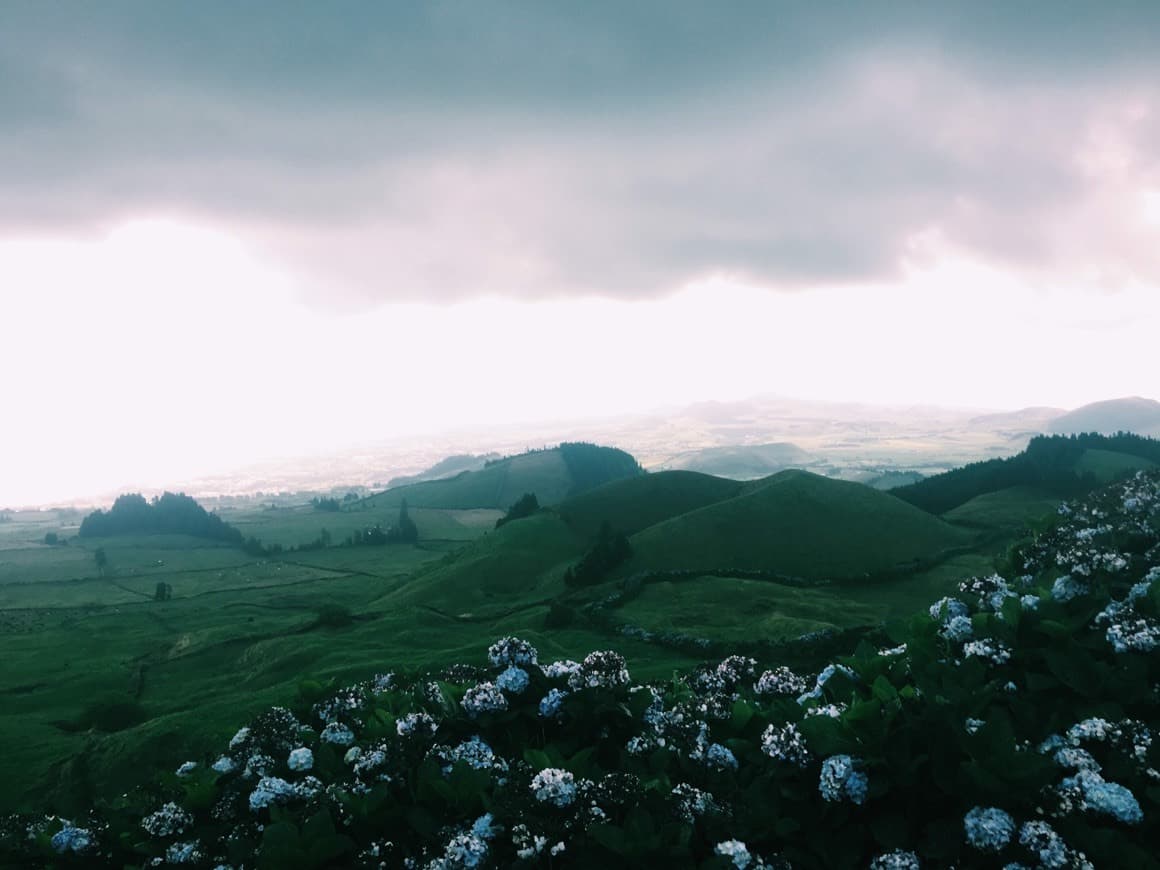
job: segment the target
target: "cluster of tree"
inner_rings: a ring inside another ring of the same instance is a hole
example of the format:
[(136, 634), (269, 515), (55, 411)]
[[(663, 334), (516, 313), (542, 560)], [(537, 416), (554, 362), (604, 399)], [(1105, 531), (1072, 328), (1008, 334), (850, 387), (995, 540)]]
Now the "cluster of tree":
[(1076, 435), (1037, 436), (1031, 439), (1025, 451), (1013, 457), (978, 462), (892, 490), (892, 494), (928, 512), (942, 514), (979, 495), (1015, 486), (1034, 486), (1060, 498), (1073, 498), (1091, 491), (1100, 484), (1092, 473), (1077, 474), (1074, 466), (1087, 449), (1096, 449), (1122, 453), (1160, 463), (1160, 441), (1127, 433), (1108, 436), (1092, 433)]
[(220, 541), (240, 546), (244, 543), (242, 533), (222, 520), (218, 515), (208, 512), (192, 498), (186, 495), (167, 492), (149, 502), (141, 494), (127, 494), (119, 496), (108, 511), (99, 510), (90, 514), (82, 521), (78, 534), (81, 538), (141, 534), (180, 534)]
[(595, 543), (576, 564), (568, 567), (564, 575), (564, 583), (570, 587), (590, 586), (600, 582), (616, 567), (627, 560), (632, 554), (631, 546), (625, 534), (614, 531), (606, 520), (601, 526)]
[(566, 465), (573, 482), (573, 486), (570, 493), (574, 495), (610, 481), (643, 475), (644, 470), (632, 455), (617, 448), (607, 447), (585, 442), (564, 442), (559, 445), (560, 454)]
[(337, 498), (329, 497), (314, 497), (310, 502), (316, 510), (331, 512), (341, 512), (342, 506)]
[[(367, 528), (354, 530), (342, 543), (346, 546), (374, 546), (401, 543), (416, 543), (419, 535), (417, 526), (409, 514), (407, 503), (405, 499), (401, 502), (399, 514), (396, 523), (384, 529), (379, 523)], [(333, 544), (332, 534), (324, 528), (313, 542), (298, 545), (297, 551), (307, 551), (325, 549)]]
[(510, 522), (528, 517), (537, 512), (541, 508), (535, 493), (526, 493), (508, 509), (505, 515), (496, 521), (495, 528), (497, 529)]

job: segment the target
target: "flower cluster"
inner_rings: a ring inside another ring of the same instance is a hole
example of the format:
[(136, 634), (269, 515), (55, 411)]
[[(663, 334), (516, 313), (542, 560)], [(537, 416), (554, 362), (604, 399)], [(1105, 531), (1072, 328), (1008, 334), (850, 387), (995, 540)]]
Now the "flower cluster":
[(193, 823), (193, 816), (175, 803), (169, 801), (158, 810), (142, 819), (141, 826), (146, 832), (155, 837), (168, 837), (181, 834)]
[(823, 762), (818, 787), (823, 799), (830, 802), (837, 802), (846, 799), (855, 804), (864, 804), (868, 790), (868, 779), (865, 773), (860, 770), (861, 762), (848, 755), (836, 755), (828, 758)]
[(535, 775), (531, 781), (530, 788), (537, 800), (544, 803), (548, 803), (562, 808), (571, 805), (575, 800), (577, 790), (572, 773), (558, 768), (545, 768)]
[(439, 728), (438, 723), (433, 716), (425, 712), (421, 711), (407, 714), (396, 721), (396, 734), (401, 737), (419, 737), (426, 738), (433, 737)]
[(525, 670), (515, 665), (511, 665), (496, 677), (495, 684), (499, 689), (514, 694), (520, 694), (526, 689), (529, 683), (529, 675)]
[(488, 659), (493, 667), (500, 668), (512, 665), (535, 665), (538, 661), (538, 651), (531, 643), (518, 638), (510, 636), (497, 641), (488, 648)]
[(754, 688), (755, 692), (760, 695), (796, 696), (806, 692), (806, 680), (785, 666), (779, 666), (771, 670), (764, 671), (758, 679)]
[(795, 723), (790, 722), (780, 726), (771, 724), (766, 729), (761, 738), (761, 748), (764, 753), (772, 758), (805, 768), (810, 762), (810, 755), (803, 736)]
[(614, 689), (628, 684), (630, 679), (625, 660), (620, 654), (612, 651), (596, 651), (587, 655), (581, 664), (579, 670), (568, 677), (568, 685), (575, 690), (586, 688), (599, 688)]
[(540, 716), (547, 719), (554, 719), (560, 717), (563, 712), (563, 702), (569, 694), (569, 691), (553, 688), (540, 701), (538, 709)]
[(984, 808), (976, 806), (967, 813), (963, 820), (964, 831), (967, 843), (976, 849), (986, 852), (997, 852), (1002, 850), (1011, 840), (1015, 832), (1015, 823), (1010, 814), (997, 807)]
[(477, 717), (483, 713), (502, 712), (508, 708), (508, 702), (502, 691), (493, 682), (485, 682), (477, 685), (468, 690), (461, 701), (464, 710), (473, 718)]

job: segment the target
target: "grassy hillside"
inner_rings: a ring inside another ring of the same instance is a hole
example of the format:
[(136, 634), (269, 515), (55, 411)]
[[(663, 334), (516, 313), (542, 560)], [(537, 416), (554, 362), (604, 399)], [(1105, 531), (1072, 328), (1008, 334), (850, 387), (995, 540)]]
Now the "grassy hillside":
[(556, 596), (562, 589), (558, 571), (551, 571), (574, 558), (583, 548), (584, 542), (553, 512), (543, 511), (535, 515), (503, 526), (467, 547), (445, 557), (437, 564), (420, 573), (412, 582), (378, 602), (385, 607), (419, 604), (453, 616), (503, 612)]
[(690, 471), (665, 471), (608, 483), (566, 501), (558, 506), (558, 513), (576, 533), (585, 539), (593, 537), (603, 521), (607, 520), (614, 529), (631, 535), (654, 524), (736, 495), (741, 491), (743, 485), (739, 482)]
[(976, 462), (892, 491), (894, 495), (931, 513), (941, 515), (980, 495), (1017, 486), (1032, 486), (1061, 499), (1083, 495), (1102, 483), (1160, 462), (1160, 440), (1129, 434), (1109, 436), (1089, 433), (1070, 436), (1038, 436), (1032, 439), (1025, 450), (1013, 457)]
[(1061, 500), (1038, 488), (1026, 486), (1017, 486), (977, 496), (943, 515), (944, 519), (953, 523), (975, 528), (1018, 528), (1045, 516), (1054, 513)]
[(429, 481), (393, 488), (364, 500), (357, 505), (359, 509), (397, 508), (405, 498), (410, 508), (436, 508), (458, 510), (487, 508), (506, 509), (525, 493), (534, 493), (541, 505), (550, 505), (609, 481), (644, 474), (630, 454), (615, 449), (581, 444), (563, 444), (555, 449), (531, 452), (493, 462), (478, 471), (468, 471), (448, 479)]
[(891, 496), (860, 484), (837, 481), (801, 471), (788, 471), (748, 486), (744, 494), (652, 526), (632, 538), (634, 555), (624, 570), (737, 568), (770, 570), (806, 578), (849, 577), (888, 571), (969, 543), (970, 535)]
[(1157, 467), (1156, 463), (1144, 458), (1110, 450), (1087, 449), (1075, 463), (1074, 470), (1077, 475), (1091, 474), (1101, 483), (1110, 482), (1140, 470), (1149, 470)]
[(682, 634), (723, 642), (785, 639), (824, 629), (840, 629), (877, 622), (883, 615), (874, 607), (846, 600), (837, 608), (833, 590), (789, 587), (765, 581), (706, 575), (676, 582), (667, 581), (648, 584), (639, 596), (616, 612), (617, 619), (655, 633)]

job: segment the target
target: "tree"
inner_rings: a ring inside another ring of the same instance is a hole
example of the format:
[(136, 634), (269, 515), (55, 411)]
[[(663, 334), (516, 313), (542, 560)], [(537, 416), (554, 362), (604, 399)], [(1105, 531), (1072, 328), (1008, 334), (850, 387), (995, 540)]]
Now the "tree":
[(108, 558), (104, 548), (99, 546), (94, 553), (95, 562), (100, 576), (104, 576), (106, 570), (108, 566)]
[(510, 522), (528, 517), (537, 512), (540, 508), (537, 497), (534, 493), (526, 493), (510, 507), (505, 515), (496, 521), (495, 528), (497, 529)]
[(398, 521), (398, 527), (400, 540), (409, 543), (413, 543), (417, 542), (419, 536), (417, 527), (414, 521), (410, 518), (406, 499), (403, 499), (400, 506), (400, 511)]
[(166, 601), (172, 599), (172, 589), (171, 585), (165, 582), (157, 582), (155, 590), (155, 601)]
[(55, 532), (46, 532), (44, 539), (44, 544), (52, 546), (59, 544), (59, 535)]

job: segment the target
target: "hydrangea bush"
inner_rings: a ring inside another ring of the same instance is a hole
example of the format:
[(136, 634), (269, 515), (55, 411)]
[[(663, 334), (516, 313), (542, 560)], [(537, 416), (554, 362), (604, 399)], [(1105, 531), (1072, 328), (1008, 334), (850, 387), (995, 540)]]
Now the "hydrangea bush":
[(527, 866), (874, 867), (1156, 867), (1160, 829), (1160, 547), (1160, 474), (1143, 474), (1062, 509), (1054, 525), (1015, 550), (1003, 573), (963, 580), (957, 593), (889, 631), (891, 648), (863, 645), (807, 674), (737, 655), (661, 684), (636, 683), (625, 660), (612, 650), (542, 666), (531, 642), (502, 638), (486, 652), (490, 668), (462, 665), (433, 674), (379, 676), (310, 705), (269, 710), (224, 742), (220, 753), (166, 774), (155, 790), (102, 803), (84, 818), (13, 817), (0, 821), (0, 866), (272, 868), (373, 867), (446, 868)]

